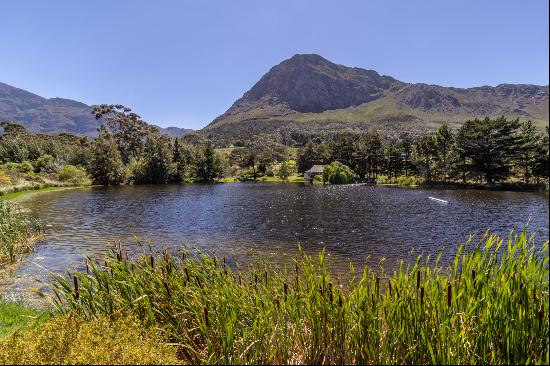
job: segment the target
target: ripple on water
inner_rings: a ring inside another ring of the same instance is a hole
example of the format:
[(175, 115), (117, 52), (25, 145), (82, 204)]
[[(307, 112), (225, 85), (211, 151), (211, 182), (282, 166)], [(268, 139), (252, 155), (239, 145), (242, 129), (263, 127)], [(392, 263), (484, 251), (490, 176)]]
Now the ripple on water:
[[(505, 235), (512, 229), (522, 229), (530, 217), (529, 229), (538, 231), (539, 241), (548, 240), (548, 194), (452, 190), (415, 190), (363, 185), (333, 186), (317, 186), (305, 184), (264, 184), (234, 183), (214, 185), (184, 185), (112, 187), (41, 193), (20, 202), (35, 213), (47, 224), (45, 238), (37, 247), (37, 251), (19, 267), (17, 274), (21, 279), (46, 279), (49, 271), (62, 272), (68, 268), (80, 268), (84, 255), (99, 256), (106, 250), (108, 241), (121, 240), (132, 254), (143, 249), (135, 242), (135, 235), (143, 241), (150, 240), (155, 250), (165, 246), (175, 249), (183, 242), (205, 251), (213, 251), (234, 261), (245, 262), (251, 258), (262, 256), (279, 263), (289, 261), (296, 253), (298, 245), (313, 253), (325, 248), (336, 271), (347, 271), (349, 262), (363, 264), (368, 255), (373, 265), (382, 257), (386, 258), (386, 266), (396, 266), (399, 260), (409, 258), (411, 249), (418, 253), (434, 254), (444, 247), (453, 247), (466, 240), (470, 233), (480, 235), (488, 228)], [(449, 201), (445, 204), (429, 200), (428, 195)], [(17, 283), (17, 289), (30, 287), (25, 280)]]

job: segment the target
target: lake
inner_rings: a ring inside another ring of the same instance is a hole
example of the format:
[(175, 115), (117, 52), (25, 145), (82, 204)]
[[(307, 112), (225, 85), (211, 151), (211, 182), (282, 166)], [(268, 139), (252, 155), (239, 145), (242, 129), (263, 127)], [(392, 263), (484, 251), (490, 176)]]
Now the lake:
[[(276, 264), (290, 263), (300, 244), (308, 253), (317, 253), (325, 247), (332, 268), (339, 273), (347, 272), (350, 264), (376, 266), (380, 258), (385, 258), (384, 267), (394, 268), (401, 259), (415, 258), (419, 253), (434, 254), (446, 247), (450, 252), (472, 234), (478, 239), (488, 229), (506, 236), (511, 229), (521, 230), (528, 222), (528, 232), (535, 232), (540, 243), (548, 239), (549, 202), (547, 193), (501, 192), (466, 190), (430, 190), (360, 185), (322, 186), (307, 184), (230, 183), (210, 185), (174, 185), (99, 187), (32, 194), (19, 199), (20, 204), (37, 214), (47, 227), (45, 237), (23, 263), (16, 267), (13, 278), (4, 280), (3, 291), (18, 294), (41, 286), (34, 279), (47, 280), (49, 271), (62, 272), (68, 269), (81, 269), (84, 255), (99, 256), (106, 251), (108, 241), (121, 240), (125, 249), (132, 255), (145, 249), (136, 242), (138, 236), (143, 242), (150, 240), (154, 251), (165, 246), (176, 252), (182, 243), (226, 257), (229, 263), (246, 263), (255, 258), (264, 258)], [(431, 200), (427, 196), (448, 200), (447, 204)]]

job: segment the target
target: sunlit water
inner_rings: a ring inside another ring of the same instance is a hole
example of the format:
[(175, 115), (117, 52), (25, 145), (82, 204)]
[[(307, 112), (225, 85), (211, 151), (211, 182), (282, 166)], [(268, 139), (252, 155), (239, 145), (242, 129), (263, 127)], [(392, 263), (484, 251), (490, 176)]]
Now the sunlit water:
[[(205, 185), (132, 186), (82, 189), (34, 194), (22, 198), (19, 202), (40, 217), (46, 226), (46, 234), (34, 252), (15, 268), (13, 276), (3, 279), (0, 287), (4, 293), (28, 295), (33, 288), (44, 288), (37, 280), (47, 280), (49, 272), (63, 272), (68, 269), (82, 269), (83, 256), (101, 256), (110, 241), (121, 240), (125, 249), (132, 255), (145, 249), (136, 244), (135, 235), (145, 242), (150, 240), (153, 249), (158, 250), (165, 246), (176, 252), (182, 243), (228, 258), (229, 263), (245, 263), (260, 257), (277, 264), (291, 263), (300, 245), (311, 254), (325, 248), (333, 271), (345, 273), (350, 264), (376, 266), (380, 258), (385, 258), (384, 267), (393, 269), (400, 259), (408, 260), (421, 253), (433, 255), (445, 247), (451, 252), (471, 234), (478, 238), (488, 229), (506, 235), (513, 229), (520, 230), (528, 223), (528, 232), (536, 232), (539, 243), (548, 239), (548, 221), (549, 207), (548, 194), (462, 190), (424, 190), (375, 187), (367, 185), (317, 186), (306, 184), (233, 183), (229, 184)], [(428, 195), (447, 200), (448, 204), (429, 200)]]

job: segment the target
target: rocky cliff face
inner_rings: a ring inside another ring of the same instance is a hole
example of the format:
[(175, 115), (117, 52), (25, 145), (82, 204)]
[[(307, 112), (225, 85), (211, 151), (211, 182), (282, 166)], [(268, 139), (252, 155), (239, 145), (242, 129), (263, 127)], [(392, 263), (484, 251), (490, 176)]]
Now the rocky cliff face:
[(294, 56), (273, 67), (247, 92), (224, 113), (213, 121), (205, 130), (210, 136), (215, 137), (217, 129), (225, 135), (230, 135), (231, 128), (222, 125), (239, 123), (254, 124), (256, 132), (269, 121), (272, 128), (275, 121), (286, 128), (289, 123), (310, 122), (353, 123), (360, 128), (387, 128), (410, 130), (434, 129), (442, 123), (459, 124), (470, 118), (504, 115), (513, 118), (532, 119), (540, 126), (548, 123), (548, 86), (504, 84), (494, 87), (454, 88), (435, 85), (406, 83), (387, 76), (380, 75), (375, 71), (337, 65), (318, 55), (310, 54)]

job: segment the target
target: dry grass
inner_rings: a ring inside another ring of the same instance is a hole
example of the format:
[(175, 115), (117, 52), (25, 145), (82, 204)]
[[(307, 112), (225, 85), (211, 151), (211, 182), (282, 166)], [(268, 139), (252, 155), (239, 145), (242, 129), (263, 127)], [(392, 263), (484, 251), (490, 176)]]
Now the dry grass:
[(176, 356), (175, 347), (164, 343), (162, 334), (153, 328), (145, 328), (136, 318), (128, 317), (109, 321), (106, 317), (99, 317), (90, 322), (72, 314), (57, 317), (34, 329), (23, 332), (16, 332), (9, 336), (0, 340), (0, 364), (176, 364), (180, 363)]

